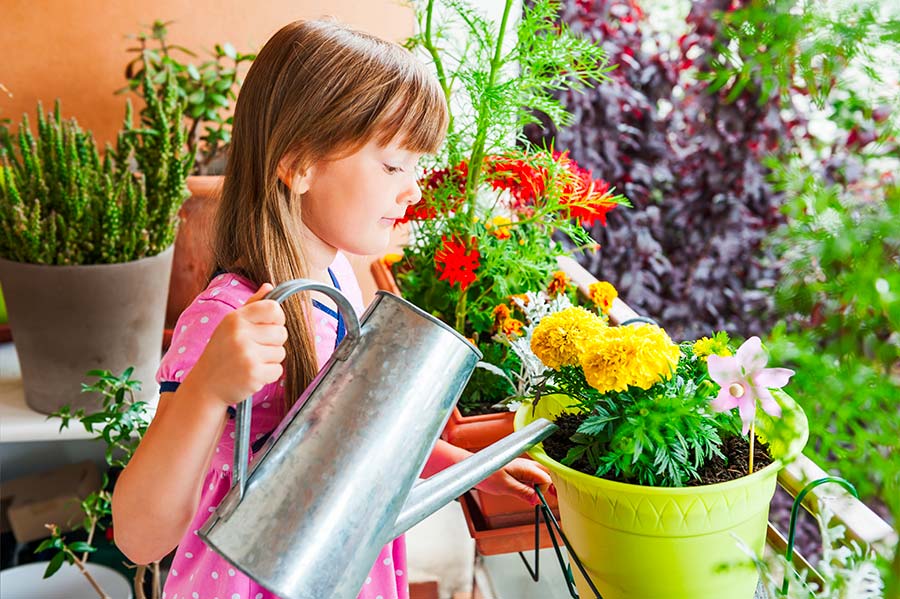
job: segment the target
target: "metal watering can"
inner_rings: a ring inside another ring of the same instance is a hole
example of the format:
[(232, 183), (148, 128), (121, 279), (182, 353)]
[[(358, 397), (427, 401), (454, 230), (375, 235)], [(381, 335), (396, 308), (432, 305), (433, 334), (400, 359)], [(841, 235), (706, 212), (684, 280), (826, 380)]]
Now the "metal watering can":
[(232, 488), (198, 533), (204, 542), (256, 582), (285, 599), (355, 598), (383, 546), (548, 436), (557, 428), (551, 422), (542, 419), (426, 480), (417, 480), (431, 449), (482, 354), (457, 331), (395, 295), (380, 291), (359, 322), (349, 301), (336, 289), (313, 281), (301, 279), (280, 284), (265, 297), (281, 303), (299, 291), (319, 291), (334, 299), (347, 325), (347, 334), (332, 356), (248, 467), (252, 402), (247, 398), (238, 408)]

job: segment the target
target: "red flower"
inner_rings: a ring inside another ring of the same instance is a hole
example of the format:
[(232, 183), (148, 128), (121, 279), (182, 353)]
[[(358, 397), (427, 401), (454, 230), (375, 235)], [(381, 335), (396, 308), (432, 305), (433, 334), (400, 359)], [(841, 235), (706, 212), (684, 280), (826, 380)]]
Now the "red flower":
[(487, 177), (492, 187), (496, 190), (507, 190), (514, 199), (511, 208), (520, 209), (534, 204), (536, 199), (545, 193), (546, 185), (546, 173), (544, 169), (536, 167), (519, 158), (509, 158), (502, 156), (487, 156), (485, 160), (485, 169)]
[(568, 208), (570, 218), (580, 219), (582, 226), (591, 226), (598, 221), (606, 227), (606, 214), (617, 205), (613, 202), (606, 201), (610, 196), (610, 185), (602, 179), (594, 179), (591, 171), (582, 168), (569, 158), (567, 152), (556, 156), (559, 160), (565, 162), (573, 177), (571, 182), (566, 185), (563, 190), (562, 204)]
[[(436, 217), (441, 213), (456, 209), (464, 202), (465, 186), (468, 173), (468, 167), (467, 162), (463, 161), (452, 169), (447, 168), (434, 170), (426, 174), (419, 182), (422, 193), (422, 199), (417, 203), (407, 207), (404, 217), (395, 221), (395, 226), (414, 220), (428, 220)], [(446, 196), (447, 201), (439, 201), (436, 191), (448, 185), (448, 178), (454, 187)]]
[(463, 292), (476, 278), (475, 272), (479, 266), (480, 253), (477, 249), (477, 240), (473, 237), (470, 241), (471, 248), (468, 252), (465, 243), (455, 237), (448, 238), (445, 235), (442, 239), (443, 247), (435, 253), (435, 261), (436, 271), (441, 274), (438, 280), (447, 280), (451, 284), (458, 283)]

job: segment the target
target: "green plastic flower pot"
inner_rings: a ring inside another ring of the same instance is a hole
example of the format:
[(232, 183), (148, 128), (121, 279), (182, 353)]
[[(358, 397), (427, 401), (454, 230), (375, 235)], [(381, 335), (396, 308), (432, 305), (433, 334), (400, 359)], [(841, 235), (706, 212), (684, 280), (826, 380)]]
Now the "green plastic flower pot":
[[(562, 527), (571, 545), (604, 599), (752, 599), (757, 585), (757, 572), (738, 545), (738, 537), (761, 556), (765, 542), (769, 504), (773, 495), (779, 470), (802, 450), (809, 435), (805, 415), (787, 394), (773, 391), (794, 431), (791, 439), (778, 438), (776, 429), (763, 430), (774, 421), (760, 418), (759, 433), (769, 435), (770, 450), (777, 461), (751, 475), (724, 483), (694, 487), (671, 488), (638, 486), (593, 477), (568, 467), (550, 458), (539, 443), (528, 454), (549, 469), (558, 494)], [(542, 397), (536, 406), (524, 404), (516, 414), (515, 425), (516, 431), (540, 416), (554, 421), (561, 412), (573, 411), (568, 396), (552, 395)], [(574, 564), (572, 568), (580, 597), (595, 596)]]

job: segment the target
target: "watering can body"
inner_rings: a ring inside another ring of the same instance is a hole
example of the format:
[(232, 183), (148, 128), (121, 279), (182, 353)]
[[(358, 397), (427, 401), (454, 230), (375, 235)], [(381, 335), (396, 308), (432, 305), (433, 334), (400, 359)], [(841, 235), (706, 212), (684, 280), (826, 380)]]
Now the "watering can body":
[(257, 582), (285, 599), (356, 597), (382, 546), (552, 432), (548, 421), (483, 455), (468, 459), (425, 481), (417, 481), (432, 447), (481, 355), (476, 348), (456, 331), (394, 295), (380, 291), (359, 324), (348, 302), (334, 289), (314, 282), (301, 280), (281, 284), (266, 297), (282, 301), (297, 291), (319, 290), (334, 298), (347, 323), (347, 336), (248, 467), (250, 400), (239, 406), (232, 488), (198, 534), (208, 545)]

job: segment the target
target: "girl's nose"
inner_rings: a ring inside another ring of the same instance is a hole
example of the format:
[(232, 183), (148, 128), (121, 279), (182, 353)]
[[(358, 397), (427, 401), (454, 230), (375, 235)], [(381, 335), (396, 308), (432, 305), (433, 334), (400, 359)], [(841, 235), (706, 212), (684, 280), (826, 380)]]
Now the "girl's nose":
[(422, 194), (417, 180), (413, 179), (410, 184), (398, 197), (398, 203), (410, 205), (417, 203), (421, 200)]

